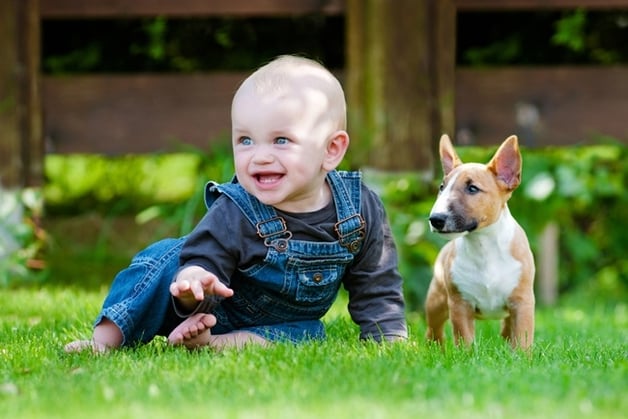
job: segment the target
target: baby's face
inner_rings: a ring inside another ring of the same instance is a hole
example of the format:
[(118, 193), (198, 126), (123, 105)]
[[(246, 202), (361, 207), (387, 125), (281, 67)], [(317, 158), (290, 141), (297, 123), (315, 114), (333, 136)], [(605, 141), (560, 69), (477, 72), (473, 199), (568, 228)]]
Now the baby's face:
[(252, 86), (243, 85), (237, 93), (232, 106), (232, 136), (236, 174), (241, 185), (262, 202), (288, 212), (305, 212), (318, 210), (329, 202), (329, 191), (325, 182), (326, 173), (332, 169), (325, 166), (326, 147), (329, 139), (338, 129), (337, 124), (327, 116), (329, 107), (327, 96), (318, 90), (303, 86), (278, 92), (257, 93)]

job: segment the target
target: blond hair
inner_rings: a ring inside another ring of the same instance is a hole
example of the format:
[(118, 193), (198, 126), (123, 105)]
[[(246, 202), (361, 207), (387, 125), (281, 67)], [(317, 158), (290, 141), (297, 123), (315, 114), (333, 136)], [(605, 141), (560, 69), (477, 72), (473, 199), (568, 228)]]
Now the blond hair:
[(291, 55), (282, 55), (256, 70), (241, 85), (236, 94), (245, 86), (252, 87), (257, 95), (266, 95), (273, 94), (277, 95), (288, 94), (296, 89), (313, 89), (323, 94), (326, 98), (328, 105), (327, 117), (332, 120), (338, 129), (346, 130), (346, 102), (343, 89), (337, 78), (326, 68), (322, 64), (307, 58)]

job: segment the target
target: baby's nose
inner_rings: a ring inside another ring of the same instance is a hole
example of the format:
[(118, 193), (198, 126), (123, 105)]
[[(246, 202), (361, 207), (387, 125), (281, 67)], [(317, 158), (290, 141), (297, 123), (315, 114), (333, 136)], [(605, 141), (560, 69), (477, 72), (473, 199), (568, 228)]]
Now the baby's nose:
[(269, 148), (265, 147), (260, 147), (260, 148), (256, 150), (253, 157), (253, 161), (257, 164), (261, 164), (273, 162), (275, 158), (274, 153)]

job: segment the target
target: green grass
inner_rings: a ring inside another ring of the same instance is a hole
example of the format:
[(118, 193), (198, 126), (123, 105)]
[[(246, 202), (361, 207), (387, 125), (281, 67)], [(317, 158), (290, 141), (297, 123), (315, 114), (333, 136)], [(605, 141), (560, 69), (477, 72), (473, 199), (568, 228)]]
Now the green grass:
[(512, 351), (497, 336), (498, 323), (480, 322), (477, 345), (471, 350), (461, 350), (448, 346), (444, 352), (423, 342), (424, 323), (416, 313), (410, 313), (411, 341), (392, 345), (358, 343), (356, 327), (349, 321), (341, 298), (327, 317), (328, 341), (298, 346), (279, 344), (268, 349), (253, 347), (220, 353), (208, 351), (191, 352), (167, 346), (162, 338), (136, 349), (118, 351), (104, 356), (63, 354), (63, 343), (87, 335), (107, 290), (48, 285), (38, 290), (28, 289), (0, 290), (0, 412), (6, 418), (64, 417), (166, 418), (171, 417), (254, 418), (258, 417), (319, 418), (387, 418), (406, 417), (445, 418), (625, 418), (628, 411), (628, 306), (624, 303), (594, 302), (566, 302), (557, 307), (537, 309), (537, 341), (531, 358)]

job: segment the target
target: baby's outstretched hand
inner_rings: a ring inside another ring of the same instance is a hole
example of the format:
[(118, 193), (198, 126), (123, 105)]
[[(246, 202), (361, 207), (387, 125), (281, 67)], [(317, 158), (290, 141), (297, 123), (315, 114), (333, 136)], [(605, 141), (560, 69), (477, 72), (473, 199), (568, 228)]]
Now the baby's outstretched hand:
[(234, 291), (225, 285), (213, 274), (200, 267), (195, 266), (185, 268), (179, 272), (175, 280), (170, 286), (170, 291), (173, 296), (178, 299), (184, 307), (191, 308), (206, 297), (211, 295), (223, 297), (231, 297)]

